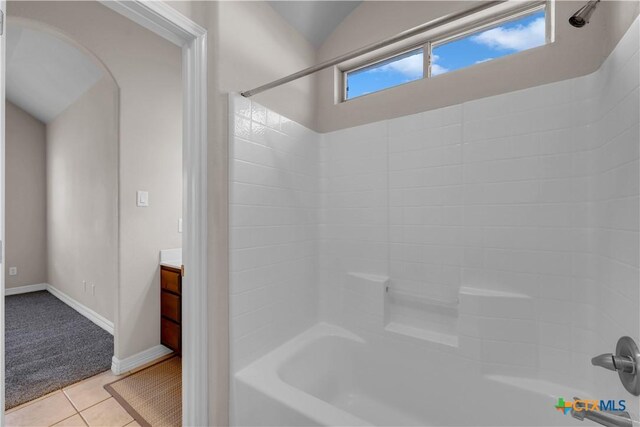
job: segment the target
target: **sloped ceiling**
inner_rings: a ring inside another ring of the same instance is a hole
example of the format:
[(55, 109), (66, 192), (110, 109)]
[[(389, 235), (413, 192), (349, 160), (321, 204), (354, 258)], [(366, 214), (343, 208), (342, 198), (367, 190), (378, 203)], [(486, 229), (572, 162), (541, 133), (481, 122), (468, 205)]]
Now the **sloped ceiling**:
[(267, 1), (285, 20), (302, 34), (313, 46), (317, 48), (321, 46), (327, 38), (344, 19), (348, 15), (362, 2), (360, 1)]
[(98, 81), (104, 73), (89, 56), (70, 44), (50, 34), (9, 22), (7, 28), (6, 57), (7, 61), (6, 74), (6, 95), (7, 99), (41, 121), (47, 123), (60, 114)]

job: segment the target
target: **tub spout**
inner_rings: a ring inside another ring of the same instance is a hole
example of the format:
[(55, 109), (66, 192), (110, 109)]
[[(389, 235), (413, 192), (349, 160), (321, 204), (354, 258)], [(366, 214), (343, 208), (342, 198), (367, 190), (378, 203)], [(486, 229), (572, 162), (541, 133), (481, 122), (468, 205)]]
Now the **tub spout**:
[(618, 412), (614, 413), (609, 411), (594, 411), (587, 409), (585, 403), (581, 401), (582, 400), (574, 396), (575, 406), (571, 410), (571, 415), (575, 418), (581, 421), (587, 419), (607, 427), (633, 427), (633, 423), (628, 412)]

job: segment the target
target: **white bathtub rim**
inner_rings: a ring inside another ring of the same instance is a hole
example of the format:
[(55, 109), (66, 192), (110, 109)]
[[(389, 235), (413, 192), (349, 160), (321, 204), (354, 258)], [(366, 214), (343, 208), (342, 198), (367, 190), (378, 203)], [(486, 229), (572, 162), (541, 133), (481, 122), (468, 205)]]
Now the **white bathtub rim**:
[(323, 400), (309, 394), (283, 381), (279, 375), (280, 368), (290, 359), (291, 355), (296, 354), (306, 346), (322, 337), (335, 336), (364, 344), (365, 340), (353, 333), (340, 327), (321, 322), (255, 361), (235, 374), (235, 379), (241, 382), (307, 418), (320, 425), (333, 426), (370, 426), (371, 422), (366, 421)]

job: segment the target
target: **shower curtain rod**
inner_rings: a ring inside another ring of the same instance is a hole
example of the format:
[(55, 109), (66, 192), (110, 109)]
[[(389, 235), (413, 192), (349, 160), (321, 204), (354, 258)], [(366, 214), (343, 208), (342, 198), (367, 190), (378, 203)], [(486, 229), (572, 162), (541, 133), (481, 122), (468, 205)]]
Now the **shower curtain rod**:
[(505, 0), (482, 2), (482, 4), (461, 12), (459, 12), (444, 16), (405, 31), (391, 37), (355, 50), (312, 66), (282, 78), (247, 91), (241, 92), (241, 96), (249, 97), (284, 84), (298, 79), (349, 60), (393, 44), (452, 22), (469, 16), (505, 2)]

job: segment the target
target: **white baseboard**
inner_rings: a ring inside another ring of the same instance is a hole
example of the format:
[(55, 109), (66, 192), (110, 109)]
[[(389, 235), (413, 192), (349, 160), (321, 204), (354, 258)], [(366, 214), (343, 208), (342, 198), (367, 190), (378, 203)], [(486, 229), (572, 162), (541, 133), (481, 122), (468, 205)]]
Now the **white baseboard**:
[(72, 308), (112, 335), (114, 334), (114, 324), (110, 321), (91, 309), (85, 306), (51, 285), (47, 284), (46, 286), (46, 290)]
[(117, 375), (130, 371), (152, 361), (168, 354), (172, 353), (172, 350), (162, 345), (158, 345), (148, 349), (134, 355), (121, 360), (113, 356), (112, 361), (112, 372)]
[(5, 288), (5, 296), (15, 295), (20, 294), (26, 293), (46, 290), (48, 285), (47, 283), (41, 283), (39, 284), (25, 285), (17, 287)]

